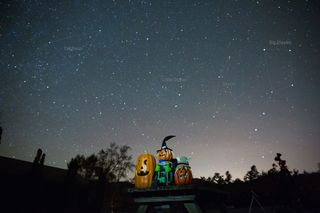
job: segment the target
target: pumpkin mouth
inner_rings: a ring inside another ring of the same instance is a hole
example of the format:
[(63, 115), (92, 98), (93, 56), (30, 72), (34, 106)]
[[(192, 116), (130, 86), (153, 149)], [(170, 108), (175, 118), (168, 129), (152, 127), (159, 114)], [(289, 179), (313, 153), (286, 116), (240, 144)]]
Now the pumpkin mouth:
[(188, 177), (188, 174), (185, 169), (181, 169), (180, 171), (181, 171), (178, 175), (179, 179), (184, 179)]
[(184, 179), (189, 176), (188, 175), (187, 173), (185, 174), (181, 174), (179, 175), (179, 179)]
[(137, 175), (140, 176), (145, 176), (149, 174), (149, 171), (144, 171), (146, 172), (143, 171), (137, 172)]

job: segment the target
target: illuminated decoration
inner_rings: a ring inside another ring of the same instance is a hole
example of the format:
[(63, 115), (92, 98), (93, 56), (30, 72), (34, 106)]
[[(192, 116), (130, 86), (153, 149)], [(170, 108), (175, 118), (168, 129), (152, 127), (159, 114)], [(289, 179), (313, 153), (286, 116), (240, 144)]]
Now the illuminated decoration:
[(159, 150), (159, 153), (158, 151), (157, 156), (158, 160), (161, 160), (168, 161), (172, 160), (173, 156), (172, 151), (168, 149), (161, 149), (163, 150)]
[(178, 167), (177, 166), (174, 177), (174, 181), (176, 185), (181, 185), (190, 184), (192, 181), (192, 173), (190, 167), (182, 166)]
[(135, 173), (135, 188), (149, 188), (154, 186), (173, 185), (173, 184), (180, 185), (190, 184), (192, 180), (192, 175), (191, 168), (189, 165), (188, 158), (184, 156), (175, 158), (173, 158), (173, 150), (167, 146), (166, 142), (175, 136), (171, 135), (164, 138), (160, 149), (158, 150), (156, 155), (159, 162), (156, 164), (155, 158), (153, 155), (145, 153), (140, 155), (137, 160), (136, 168)]
[(161, 149), (157, 151), (158, 164), (157, 164), (155, 172), (155, 181), (157, 185), (169, 185), (174, 183), (174, 173), (176, 164), (174, 158), (173, 160), (173, 155), (172, 150), (167, 146), (166, 141), (176, 136), (171, 135), (164, 138), (162, 144)]
[(168, 146), (167, 148), (166, 141), (167, 141), (172, 138), (176, 136), (170, 135), (172, 136), (169, 136), (165, 137), (162, 143), (161, 149), (159, 150), (157, 150), (157, 157), (159, 161), (171, 161), (173, 157), (172, 148), (171, 150)]
[(190, 184), (192, 181), (192, 174), (191, 169), (189, 165), (188, 158), (184, 156), (180, 157), (177, 157), (177, 162), (178, 164), (175, 170), (174, 179), (175, 184), (177, 185), (181, 185)]
[(153, 177), (156, 164), (155, 157), (152, 155), (145, 152), (146, 153), (140, 155), (137, 160), (135, 172), (135, 187), (138, 188), (150, 188), (152, 184)]

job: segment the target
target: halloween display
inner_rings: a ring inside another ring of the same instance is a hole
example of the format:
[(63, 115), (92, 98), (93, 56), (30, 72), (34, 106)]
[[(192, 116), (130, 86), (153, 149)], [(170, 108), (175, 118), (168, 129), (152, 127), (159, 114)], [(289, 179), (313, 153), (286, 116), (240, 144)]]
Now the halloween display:
[(153, 178), (154, 173), (156, 164), (155, 157), (152, 155), (145, 152), (138, 157), (136, 165), (135, 174), (135, 187), (138, 188), (150, 188), (152, 184)]
[(189, 165), (188, 158), (184, 156), (180, 157), (177, 157), (177, 166), (175, 170), (174, 179), (175, 184), (177, 185), (181, 185), (190, 184), (192, 180), (192, 174), (191, 169)]
[(157, 164), (153, 155), (145, 153), (140, 155), (137, 160), (135, 175), (135, 188), (149, 188), (155, 186), (165, 186), (174, 184), (181, 185), (190, 184), (192, 180), (192, 175), (191, 168), (189, 165), (188, 158), (184, 156), (175, 158), (173, 158), (173, 150), (168, 147), (166, 142), (176, 136), (170, 135), (163, 139), (161, 147), (157, 152), (156, 155), (158, 161)]
[(175, 169), (175, 165), (173, 160), (173, 156), (172, 149), (171, 149), (167, 146), (166, 141), (176, 136), (171, 135), (166, 137), (163, 140), (162, 145), (160, 150), (157, 150), (157, 154), (158, 162), (155, 171), (155, 181), (157, 185), (169, 185), (174, 183), (174, 179), (173, 178)]
[(160, 162), (160, 160), (164, 161), (168, 161), (172, 160), (173, 156), (173, 154), (171, 150), (169, 149), (161, 149), (163, 150), (159, 150), (157, 154), (157, 157)]

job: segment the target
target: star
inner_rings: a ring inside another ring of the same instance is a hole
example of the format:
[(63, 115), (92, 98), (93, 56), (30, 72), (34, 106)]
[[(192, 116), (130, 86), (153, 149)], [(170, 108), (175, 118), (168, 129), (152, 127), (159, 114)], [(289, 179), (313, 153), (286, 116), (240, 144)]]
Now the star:
[[(307, 0), (302, 5), (272, 1), (267, 5), (259, 0), (242, 5), (240, 1), (222, 2), (218, 5), (207, 0), (195, 2), (178, 2), (164, 1), (160, 3), (144, 1), (111, 1), (110, 5), (98, 1), (91, 4), (80, 1), (72, 6), (44, 0), (43, 5), (51, 4), (47, 9), (38, 4), (26, 4), (17, 11), (13, 4), (4, 5), (3, 33), (1, 34), (0, 123), (4, 130), (1, 144), (0, 155), (28, 161), (32, 161), (37, 148), (48, 149), (48, 165), (66, 169), (69, 161), (78, 154), (90, 155), (104, 148), (111, 142), (130, 145), (133, 162), (144, 149), (153, 152), (167, 134), (175, 134), (177, 141), (172, 141), (177, 156), (188, 155), (195, 176), (212, 176), (214, 172), (229, 171), (241, 179), (250, 167), (249, 162), (254, 162), (259, 170), (270, 170), (270, 155), (281, 151), (288, 156), (297, 156), (294, 160), (287, 158), (291, 168), (313, 171), (318, 159), (319, 141), (316, 134), (319, 126), (319, 77), (317, 69), (320, 65), (318, 58), (320, 43), (318, 36), (318, 6)], [(5, 13), (15, 17), (14, 22)], [(209, 171), (207, 165), (216, 165)], [(33, 20), (27, 17), (42, 17)], [(229, 161), (223, 161), (228, 154)], [(128, 178), (134, 175), (128, 171)]]

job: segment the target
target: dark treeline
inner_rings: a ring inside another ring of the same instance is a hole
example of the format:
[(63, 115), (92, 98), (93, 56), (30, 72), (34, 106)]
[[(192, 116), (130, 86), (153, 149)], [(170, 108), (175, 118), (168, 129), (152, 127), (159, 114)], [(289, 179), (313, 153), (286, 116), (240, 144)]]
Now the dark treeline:
[(303, 212), (307, 209), (312, 210), (320, 210), (320, 205), (317, 199), (320, 194), (320, 162), (318, 165), (319, 168), (317, 172), (309, 173), (304, 170), (301, 174), (297, 169), (289, 170), (285, 160), (281, 159), (281, 154), (277, 153), (275, 160), (268, 171), (259, 172), (256, 165), (252, 165), (249, 170), (242, 179), (237, 178), (233, 180), (230, 172), (228, 171), (223, 175), (219, 173), (215, 173), (212, 177), (207, 178), (203, 177), (195, 181), (198, 183), (214, 187), (229, 193), (229, 198), (226, 203), (231, 207), (238, 208), (247, 208), (253, 199), (260, 204), (256, 206), (266, 206), (274, 212)]
[[(127, 173), (133, 166), (132, 157), (128, 152), (131, 148), (127, 146), (119, 146), (112, 142), (109, 147), (89, 156), (78, 155), (71, 159), (68, 165), (68, 170), (60, 169), (45, 165), (46, 154), (40, 149), (38, 149), (32, 163), (8, 158), (0, 157), (0, 185), (1, 189), (0, 198), (1, 203), (0, 208), (0, 212), (27, 212), (44, 213), (68, 212), (87, 213), (91, 212), (95, 213), (106, 212), (119, 212), (137, 209), (132, 200), (127, 194), (126, 189), (132, 187), (132, 184), (124, 181)], [(123, 182), (118, 182), (121, 178)]]
[[(0, 157), (0, 173), (1, 201), (0, 212), (53, 212), (77, 212), (81, 213), (92, 212), (134, 212), (137, 208), (127, 190), (135, 186), (125, 179), (127, 172), (133, 169), (132, 157), (129, 153), (130, 147), (126, 146), (119, 146), (112, 143), (108, 147), (88, 156), (78, 155), (71, 159), (68, 165), (68, 170), (50, 167), (45, 165), (46, 154), (39, 148), (32, 163)], [(263, 208), (270, 212), (301, 212), (312, 211), (317, 212), (320, 208), (317, 198), (320, 194), (320, 172), (309, 173), (305, 172), (300, 173), (296, 170), (288, 170), (285, 160), (281, 159), (281, 154), (278, 154), (270, 169), (264, 172), (259, 172), (257, 166), (253, 165), (242, 180), (233, 178), (230, 171), (226, 171), (225, 174), (214, 173), (212, 177), (196, 179), (193, 180), (193, 185), (208, 188), (215, 188), (228, 196), (220, 201), (227, 213), (239, 210), (238, 212), (248, 212), (248, 208)], [(210, 208), (210, 199), (202, 202), (203, 208)]]
[(132, 171), (134, 166), (132, 162), (132, 156), (128, 152), (130, 149), (130, 147), (125, 145), (120, 147), (114, 143), (111, 143), (107, 149), (102, 149), (96, 154), (92, 154), (87, 157), (83, 155), (78, 155), (74, 158), (68, 163), (68, 168), (71, 173), (78, 174), (84, 178), (89, 180), (96, 179), (105, 179), (109, 182), (118, 182), (122, 178), (126, 178), (128, 170)]
[[(256, 165), (251, 166), (249, 171), (247, 171), (242, 181), (240, 178), (232, 179), (232, 174), (228, 171), (226, 171), (224, 175), (219, 173), (220, 172), (215, 172), (212, 177), (200, 177), (201, 180), (206, 182), (220, 185), (234, 183), (238, 183), (254, 181), (254, 180), (267, 178), (279, 176), (279, 175), (284, 174), (289, 177), (295, 177), (299, 175), (303, 175), (312, 174), (304, 170), (301, 174), (298, 169), (289, 170), (286, 164), (286, 161), (281, 159), (281, 154), (277, 152), (277, 156), (275, 158), (276, 163), (272, 163), (271, 168), (268, 170), (259, 172)], [(320, 163), (318, 163), (318, 171), (312, 173), (320, 173)]]

